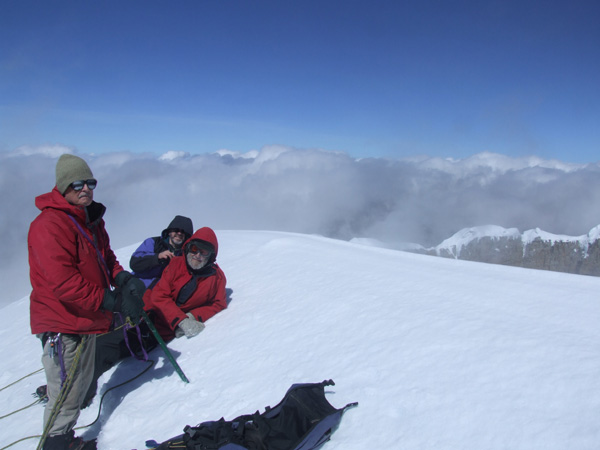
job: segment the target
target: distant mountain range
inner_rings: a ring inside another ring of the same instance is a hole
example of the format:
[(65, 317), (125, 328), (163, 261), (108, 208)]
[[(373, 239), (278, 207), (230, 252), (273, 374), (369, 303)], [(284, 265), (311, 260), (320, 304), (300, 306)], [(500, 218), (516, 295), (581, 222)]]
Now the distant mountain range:
[(411, 252), (457, 259), (529, 268), (564, 272), (585, 275), (600, 276), (600, 225), (595, 227), (586, 235), (576, 237), (563, 235), (555, 235), (536, 228), (522, 233), (516, 228), (507, 229), (499, 226), (489, 225), (462, 229), (450, 238), (445, 240), (436, 247), (428, 248), (413, 246), (403, 249)]

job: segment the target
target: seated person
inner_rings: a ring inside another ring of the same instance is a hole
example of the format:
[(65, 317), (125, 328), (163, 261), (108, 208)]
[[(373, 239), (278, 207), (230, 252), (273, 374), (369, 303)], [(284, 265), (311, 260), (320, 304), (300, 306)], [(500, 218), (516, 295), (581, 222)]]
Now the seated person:
[[(226, 298), (226, 277), (216, 262), (219, 244), (212, 228), (204, 227), (195, 232), (183, 247), (183, 256), (174, 257), (153, 288), (146, 290), (143, 298), (150, 318), (165, 342), (184, 335), (190, 338), (203, 331), (205, 321), (227, 307)], [(85, 407), (91, 403), (96, 393), (98, 380), (102, 374), (132, 353), (138, 354), (154, 349), (158, 343), (143, 320), (139, 325), (141, 343), (135, 329), (125, 330), (121, 328), (97, 337), (94, 376), (84, 402)]]
[(183, 247), (183, 256), (174, 258), (164, 271), (160, 279), (151, 290), (147, 290), (144, 296), (145, 309), (150, 312), (158, 332), (165, 341), (171, 340), (175, 337), (185, 336), (190, 338), (201, 332), (204, 328), (204, 322), (220, 311), (227, 307), (226, 298), (226, 277), (216, 262), (218, 251), (218, 243), (216, 235), (211, 228), (203, 227), (195, 232), (185, 243)]
[(192, 220), (186, 217), (177, 215), (171, 222), (167, 228), (162, 231), (161, 236), (147, 238), (135, 251), (132, 255), (130, 261), (130, 267), (134, 275), (142, 280), (146, 286), (151, 288), (160, 277), (164, 269), (174, 256), (180, 256), (182, 253), (182, 245), (190, 237), (193, 232), (193, 227)]

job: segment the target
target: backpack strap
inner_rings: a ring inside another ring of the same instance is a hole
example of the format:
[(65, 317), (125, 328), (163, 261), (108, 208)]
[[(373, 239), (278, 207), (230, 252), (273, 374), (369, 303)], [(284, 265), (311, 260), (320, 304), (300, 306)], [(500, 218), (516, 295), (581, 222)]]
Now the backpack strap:
[(244, 446), (251, 450), (267, 450), (267, 446), (264, 439), (269, 435), (271, 428), (263, 416), (257, 411), (253, 414), (240, 416), (233, 421), (232, 425), (235, 424), (235, 436), (243, 442)]
[[(132, 356), (136, 359), (143, 361), (148, 361), (148, 354), (144, 346), (139, 325), (132, 326), (126, 322), (123, 330), (124, 338), (127, 348)], [(129, 342), (128, 331), (131, 329), (135, 329), (137, 334), (138, 341), (141, 349), (142, 355), (141, 357), (136, 354), (131, 348)]]
[(183, 448), (191, 450), (216, 450), (229, 443), (242, 443), (236, 436), (232, 426), (232, 422), (227, 422), (222, 418), (217, 421), (205, 422), (195, 427), (185, 426), (184, 433), (182, 441), (184, 445), (180, 447), (172, 447), (175, 448)]
[(356, 407), (360, 404), (357, 402), (351, 402), (353, 403), (349, 403), (342, 408), (341, 407), (342, 412), (344, 412), (348, 409), (355, 407)]
[(92, 240), (73, 216), (67, 213), (67, 215), (72, 221), (78, 229), (81, 235), (85, 237), (95, 250), (97, 255), (98, 262), (105, 276), (107, 283), (107, 287), (111, 289), (111, 273), (105, 261), (103, 256), (95, 242)]

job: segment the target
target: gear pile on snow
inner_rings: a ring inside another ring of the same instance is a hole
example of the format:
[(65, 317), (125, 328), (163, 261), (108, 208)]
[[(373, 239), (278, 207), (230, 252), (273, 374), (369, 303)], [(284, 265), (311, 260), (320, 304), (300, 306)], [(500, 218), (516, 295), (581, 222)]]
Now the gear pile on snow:
[(325, 397), (324, 387), (335, 385), (331, 379), (319, 383), (295, 384), (290, 387), (281, 402), (274, 407), (267, 407), (265, 412), (239, 416), (231, 421), (226, 421), (222, 418), (217, 421), (204, 422), (194, 427), (186, 426), (183, 433), (153, 448), (157, 450), (181, 449), (194, 450), (312, 450), (320, 448), (330, 437), (339, 424), (346, 409), (358, 405), (358, 403), (351, 403), (340, 409), (334, 408)]

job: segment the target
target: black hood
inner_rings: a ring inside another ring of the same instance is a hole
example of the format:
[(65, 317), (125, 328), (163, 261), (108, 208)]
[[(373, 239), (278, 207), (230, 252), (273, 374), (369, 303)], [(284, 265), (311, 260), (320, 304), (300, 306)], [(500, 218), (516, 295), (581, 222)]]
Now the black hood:
[(168, 237), (169, 231), (173, 229), (180, 229), (184, 231), (186, 235), (184, 240), (189, 239), (193, 233), (193, 224), (191, 219), (183, 216), (177, 215), (171, 222), (166, 229), (162, 230), (161, 236), (163, 239)]

